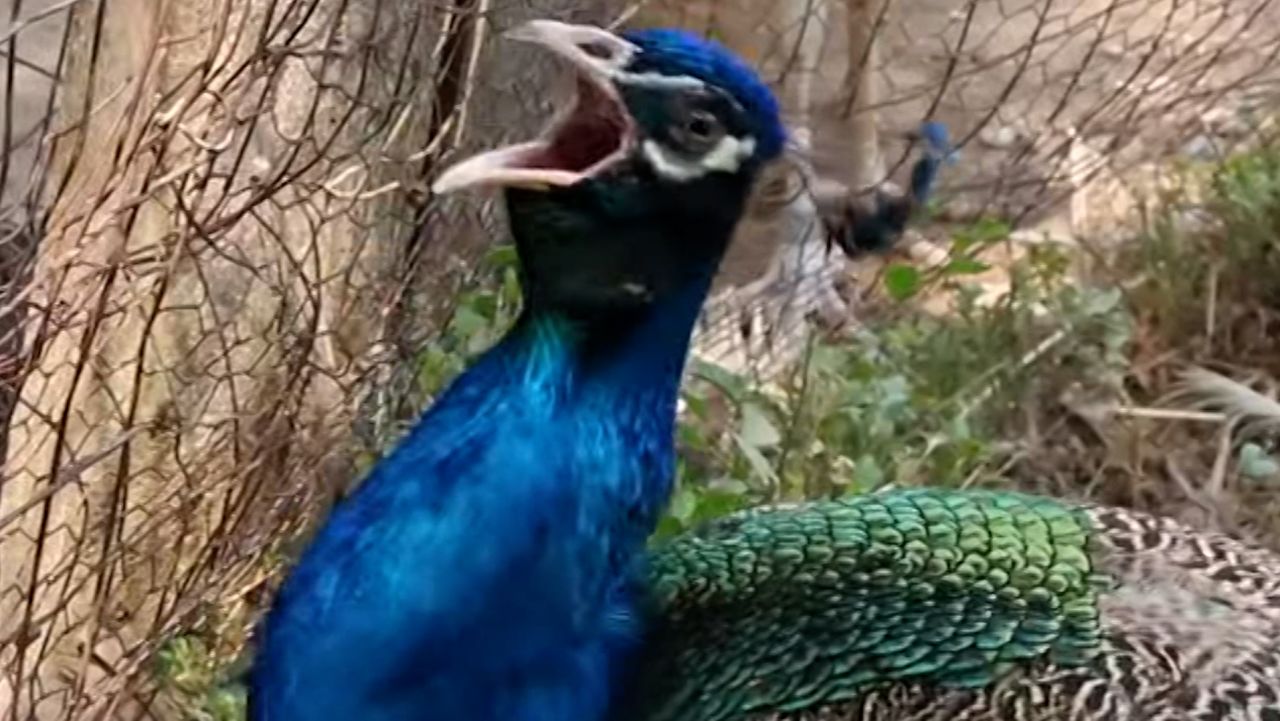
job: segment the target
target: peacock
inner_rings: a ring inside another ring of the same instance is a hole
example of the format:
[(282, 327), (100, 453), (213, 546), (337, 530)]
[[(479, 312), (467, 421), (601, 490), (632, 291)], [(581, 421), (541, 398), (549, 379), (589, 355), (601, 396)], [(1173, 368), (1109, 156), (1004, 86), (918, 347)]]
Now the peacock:
[(328, 516), (285, 579), (255, 636), (256, 654), (249, 676), (249, 717), (255, 721), (583, 721), (603, 718), (639, 637), (635, 567), (669, 497), (675, 466), (673, 443), (678, 390), (695, 320), (761, 168), (781, 155), (786, 139), (775, 98), (746, 64), (720, 47), (676, 30), (644, 30), (621, 36), (593, 27), (537, 19), (507, 32), (513, 40), (535, 43), (564, 59), (576, 75), (576, 99), (537, 139), (469, 157), (435, 179), (437, 194), (482, 186), (501, 186), (522, 276), (523, 310), (511, 330), (446, 389), (392, 452)]
[(873, 189), (870, 193), (841, 193), (842, 197), (825, 200), (823, 214), (828, 236), (828, 246), (836, 245), (850, 258), (887, 251), (901, 238), (910, 220), (930, 200), (941, 167), (956, 162), (946, 125), (936, 121), (927, 121), (909, 136), (920, 143), (920, 156), (912, 166), (907, 190), (902, 191), (887, 184)]
[(586, 721), (926, 720), (1151, 721), (1158, 719), (1280, 721), (1280, 558), (1265, 549), (1136, 512), (1001, 491), (917, 488), (741, 512), (666, 541), (648, 541), (671, 490), (676, 396), (694, 321), (759, 170), (781, 154), (786, 137), (771, 93), (739, 59), (713, 42), (672, 29), (610, 33), (598, 28), (540, 20), (509, 32), (564, 57), (577, 76), (576, 102), (538, 139), (465, 159), (436, 179), (437, 193), (481, 186), (502, 187), (523, 275), (524, 307), (512, 330), (449, 386), (410, 433), (330, 515), (286, 579), (257, 635), (248, 706), (253, 721), (347, 720)]

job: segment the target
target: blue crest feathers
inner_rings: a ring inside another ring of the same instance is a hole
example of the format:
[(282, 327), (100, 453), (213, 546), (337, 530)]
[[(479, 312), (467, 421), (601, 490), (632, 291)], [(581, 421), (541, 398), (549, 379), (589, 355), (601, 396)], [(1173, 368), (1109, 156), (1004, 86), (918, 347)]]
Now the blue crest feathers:
[(733, 96), (752, 118), (757, 145), (757, 156), (764, 160), (771, 160), (782, 152), (786, 139), (786, 132), (781, 120), (779, 106), (772, 92), (749, 65), (719, 43), (683, 30), (662, 28), (630, 31), (622, 35), (642, 50), (632, 61), (628, 70), (639, 73), (656, 72), (670, 76), (689, 76), (719, 87)]

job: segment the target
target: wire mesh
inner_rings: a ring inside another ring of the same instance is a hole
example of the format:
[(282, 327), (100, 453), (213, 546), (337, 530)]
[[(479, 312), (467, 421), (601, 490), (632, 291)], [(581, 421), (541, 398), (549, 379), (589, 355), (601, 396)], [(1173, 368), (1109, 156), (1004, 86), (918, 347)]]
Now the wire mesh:
[(431, 197), (428, 182), (449, 155), (536, 133), (553, 106), (551, 61), (536, 51), (496, 39), (501, 30), (529, 17), (678, 25), (713, 34), (760, 66), (782, 94), (800, 146), (797, 163), (766, 184), (756, 213), (745, 223), (699, 330), (698, 353), (710, 360), (772, 372), (801, 344), (812, 313), (849, 313), (834, 291), (841, 266), (828, 257), (804, 179), (829, 178), (855, 189), (903, 171), (902, 133), (928, 116), (948, 123), (962, 148), (961, 165), (949, 170), (943, 188), (968, 215), (991, 211), (1028, 224), (1066, 212), (1072, 231), (1091, 235), (1108, 226), (1080, 194), (1175, 155), (1214, 153), (1252, 135), (1276, 108), (1280, 12), (1271, 0), (916, 0), (699, 0), (658, 0), (638, 7), (600, 0), (12, 0), (0, 13), (0, 143), (0, 408), (5, 418), (5, 471), (0, 483), (0, 715), (12, 719), (172, 717), (147, 664), (162, 641), (218, 605), (251, 597), (269, 583), (282, 539), (293, 539), (357, 473), (358, 458), (381, 449), (410, 408), (417, 350), (438, 332), (456, 290), (471, 282), (481, 253), (498, 233), (491, 202)]
[[(1275, 130), (1274, 116), (1280, 92), (1276, 56), (1280, 49), (1279, 9), (1273, 0), (1090, 0), (1086, 2), (939, 0), (797, 0), (775, 3), (729, 0), (695, 3), (655, 0), (638, 12), (644, 22), (677, 23), (719, 38), (752, 60), (777, 87), (805, 156), (819, 176), (844, 182), (853, 192), (889, 177), (902, 179), (911, 160), (904, 136), (926, 118), (947, 123), (960, 149), (960, 164), (945, 171), (941, 193), (950, 201), (943, 220), (964, 221), (991, 214), (1024, 229), (1023, 239), (1045, 234), (1070, 242), (1115, 240), (1134, 228), (1127, 224), (1162, 188), (1171, 158), (1214, 159)], [(722, 306), (712, 305), (701, 329), (704, 355), (730, 360), (735, 368), (769, 377), (797, 355), (806, 333), (793, 324), (816, 309), (827, 315), (850, 312), (836, 300), (831, 264), (818, 262), (820, 232), (779, 232), (779, 225), (796, 227), (792, 218), (747, 225), (725, 266), (731, 275), (745, 275), (737, 266), (778, 267), (789, 254), (791, 271), (771, 283), (728, 290)], [(746, 317), (767, 318), (766, 333), (753, 332)]]

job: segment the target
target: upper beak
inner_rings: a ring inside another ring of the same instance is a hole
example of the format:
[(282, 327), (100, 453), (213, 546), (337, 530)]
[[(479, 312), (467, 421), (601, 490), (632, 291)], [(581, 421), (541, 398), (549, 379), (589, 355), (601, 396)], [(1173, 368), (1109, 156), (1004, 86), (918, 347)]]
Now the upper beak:
[[(454, 165), (442, 173), (431, 186), (434, 193), (442, 194), (473, 186), (490, 185), (540, 188), (571, 185), (583, 179), (589, 172), (571, 168), (558, 168), (544, 158), (550, 150), (556, 130), (567, 123), (577, 108), (572, 107), (551, 124), (539, 139), (477, 154)], [(632, 43), (601, 28), (587, 25), (575, 25), (549, 20), (533, 20), (509, 30), (503, 35), (506, 39), (535, 43), (569, 61), (580, 74), (617, 103), (617, 94), (612, 85), (612, 78), (627, 64), (638, 49)]]
[(574, 25), (551, 20), (540, 19), (526, 22), (505, 32), (504, 37), (508, 39), (538, 44), (563, 57), (585, 72), (608, 78), (626, 65), (637, 51), (636, 46), (624, 39), (604, 29), (589, 25)]

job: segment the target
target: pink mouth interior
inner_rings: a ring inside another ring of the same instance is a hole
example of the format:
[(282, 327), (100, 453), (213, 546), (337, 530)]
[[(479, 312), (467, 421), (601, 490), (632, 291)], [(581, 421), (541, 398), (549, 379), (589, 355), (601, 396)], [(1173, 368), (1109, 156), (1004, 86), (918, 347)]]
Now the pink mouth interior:
[(630, 122), (617, 98), (590, 79), (579, 75), (576, 82), (577, 90), (573, 111), (550, 128), (542, 148), (522, 159), (521, 166), (532, 169), (559, 170), (585, 174), (624, 150), (630, 131)]
[(595, 175), (626, 157), (638, 137), (633, 122), (612, 86), (593, 76), (579, 74), (576, 84), (576, 96), (569, 112), (561, 114), (536, 140), (503, 147), (475, 155), (454, 165), (438, 176), (432, 187), (435, 192), (445, 193), (468, 187), (482, 186), (543, 188), (571, 186)]

